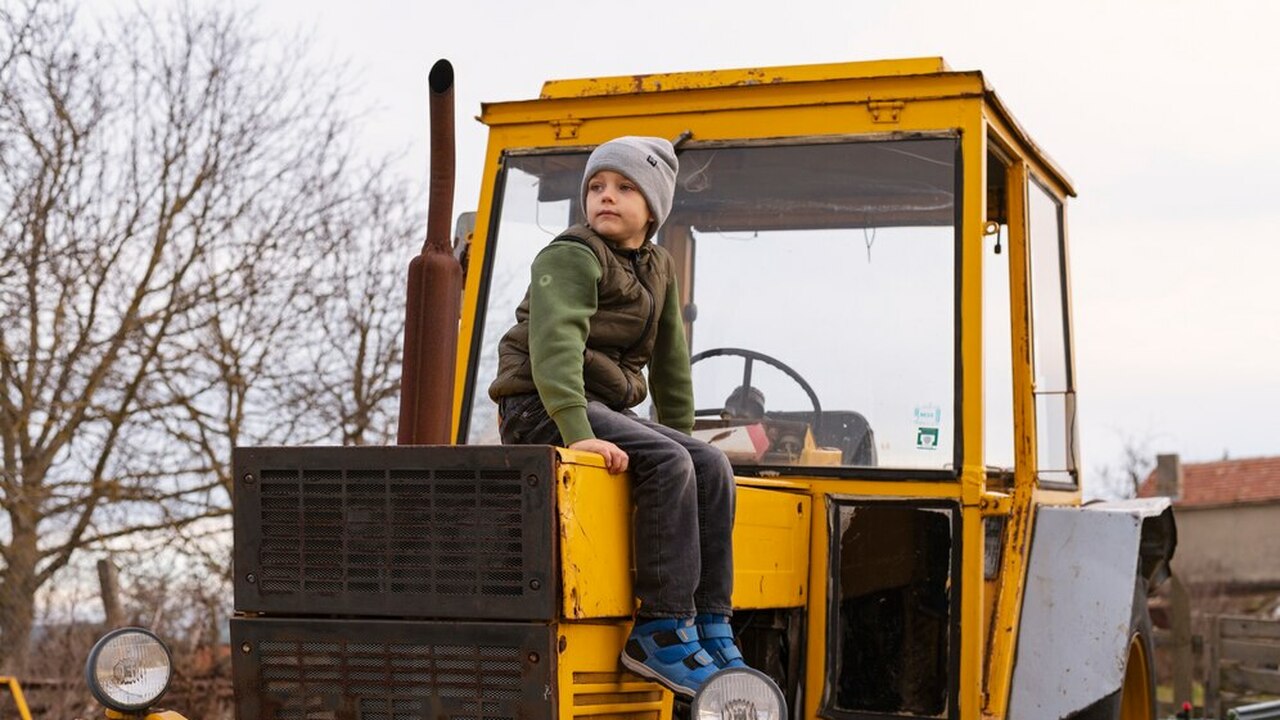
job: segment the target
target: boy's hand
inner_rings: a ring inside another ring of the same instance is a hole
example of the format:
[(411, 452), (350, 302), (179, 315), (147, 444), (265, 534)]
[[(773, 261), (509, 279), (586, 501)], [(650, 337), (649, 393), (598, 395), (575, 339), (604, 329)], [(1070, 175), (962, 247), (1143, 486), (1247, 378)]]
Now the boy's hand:
[(569, 448), (578, 451), (597, 453), (604, 458), (607, 469), (612, 473), (621, 473), (627, 469), (629, 461), (627, 454), (617, 446), (611, 442), (597, 438), (591, 438), (577, 441), (571, 444)]

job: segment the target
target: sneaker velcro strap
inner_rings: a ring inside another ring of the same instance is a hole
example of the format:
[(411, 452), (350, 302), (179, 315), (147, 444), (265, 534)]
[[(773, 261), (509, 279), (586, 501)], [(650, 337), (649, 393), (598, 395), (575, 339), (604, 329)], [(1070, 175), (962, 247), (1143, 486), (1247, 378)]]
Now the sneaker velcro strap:
[(698, 626), (700, 636), (705, 639), (733, 639), (733, 631), (731, 626), (727, 623), (714, 623), (712, 624), (704, 624)]
[(681, 627), (673, 630), (659, 631), (652, 634), (653, 641), (660, 647), (666, 647), (688, 643), (697, 642), (699, 635), (694, 627)]
[(683, 644), (683, 642), (675, 631), (659, 631), (653, 633), (651, 637), (656, 645), (660, 647), (666, 647), (674, 645)]
[(736, 645), (729, 645), (720, 649), (719, 653), (723, 662), (727, 663), (737, 659), (742, 659), (742, 654)]
[(688, 668), (695, 669), (713, 665), (714, 661), (708, 653), (704, 650), (698, 650), (697, 652), (685, 658), (683, 662)]

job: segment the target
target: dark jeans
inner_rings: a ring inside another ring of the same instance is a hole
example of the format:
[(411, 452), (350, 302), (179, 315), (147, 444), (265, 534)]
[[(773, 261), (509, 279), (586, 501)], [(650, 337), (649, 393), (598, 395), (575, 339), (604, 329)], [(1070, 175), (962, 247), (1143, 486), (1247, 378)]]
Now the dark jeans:
[[(722, 451), (699, 440), (628, 412), (615, 411), (598, 401), (590, 401), (586, 412), (595, 437), (613, 442), (628, 455), (634, 505), (635, 593), (640, 601), (639, 617), (691, 617), (697, 612), (730, 615), (733, 580), (732, 539), (735, 499), (735, 488), (732, 467)], [(500, 405), (502, 441), (506, 444), (541, 444), (562, 445), (562, 437), (536, 394), (504, 397)]]

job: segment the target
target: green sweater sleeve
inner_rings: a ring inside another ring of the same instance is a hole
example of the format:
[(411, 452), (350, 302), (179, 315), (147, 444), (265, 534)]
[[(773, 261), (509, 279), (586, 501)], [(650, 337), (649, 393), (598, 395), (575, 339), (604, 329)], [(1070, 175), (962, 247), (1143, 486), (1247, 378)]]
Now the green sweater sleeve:
[(657, 409), (659, 422), (673, 429), (686, 433), (692, 433), (694, 416), (694, 407), (689, 354), (685, 336), (678, 285), (673, 275), (667, 287), (662, 314), (659, 319), (658, 331), (649, 369), (649, 380), (653, 401)]
[(597, 308), (597, 289), (602, 273), (599, 261), (589, 248), (575, 242), (553, 242), (539, 253), (532, 264), (531, 273), (529, 317), (529, 346), (533, 380), (546, 410), (557, 426), (566, 446), (580, 440), (594, 438), (587, 416), (583, 371), (584, 353), (590, 328), (590, 320)]

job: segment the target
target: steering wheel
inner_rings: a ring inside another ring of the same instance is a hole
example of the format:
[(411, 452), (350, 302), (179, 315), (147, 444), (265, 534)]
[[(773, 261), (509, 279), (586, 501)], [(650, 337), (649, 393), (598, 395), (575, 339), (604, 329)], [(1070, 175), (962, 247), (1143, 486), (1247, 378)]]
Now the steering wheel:
[[(813, 434), (817, 435), (821, 426), (822, 411), (819, 399), (809, 383), (792, 368), (779, 360), (768, 355), (747, 349), (725, 347), (705, 350), (690, 357), (690, 366), (704, 359), (723, 356), (736, 356), (744, 358), (744, 368), (741, 386), (744, 390), (744, 394), (750, 390), (754, 362), (758, 360), (779, 369), (797, 383), (809, 397), (814, 411), (812, 426)], [(724, 411), (724, 407), (695, 410), (695, 416), (721, 415)]]

